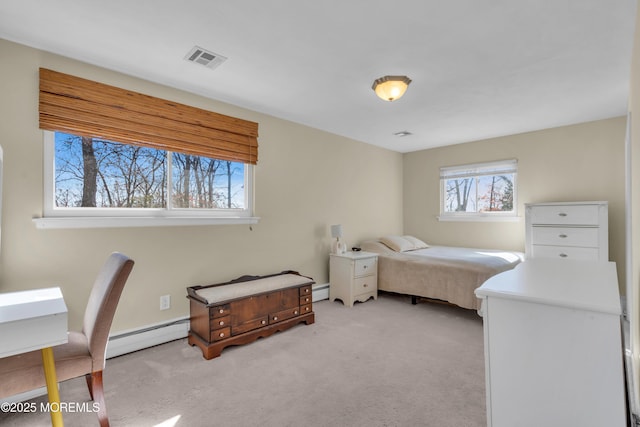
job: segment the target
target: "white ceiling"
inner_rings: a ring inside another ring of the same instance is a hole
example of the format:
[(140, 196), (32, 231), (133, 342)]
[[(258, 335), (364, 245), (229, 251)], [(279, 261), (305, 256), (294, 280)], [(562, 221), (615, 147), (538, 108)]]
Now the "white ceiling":
[[(288, 120), (400, 152), (410, 151), (618, 116), (626, 114), (636, 0), (329, 0), (313, 1), (291, 0), (0, 0), (0, 37)], [(404, 74), (413, 80), (403, 99), (390, 103), (377, 99), (370, 86), (378, 76)], [(229, 58), (215, 70), (183, 60), (194, 44)], [(394, 137), (398, 131), (410, 131), (412, 136)]]

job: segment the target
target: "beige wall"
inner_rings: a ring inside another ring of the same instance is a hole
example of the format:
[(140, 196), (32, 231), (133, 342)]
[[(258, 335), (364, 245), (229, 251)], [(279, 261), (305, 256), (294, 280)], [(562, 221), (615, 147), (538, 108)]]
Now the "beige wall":
[[(125, 290), (114, 321), (113, 332), (129, 329), (188, 315), (185, 286), (223, 281), (245, 274), (266, 274), (292, 268), (312, 277), (320, 284), (328, 282), (329, 225), (343, 223), (348, 244), (372, 237), (372, 233), (400, 233), (402, 229), (402, 155), (310, 128), (218, 102), (5, 41), (0, 40), (0, 117), (2, 133), (0, 144), (4, 151), (4, 177), (0, 271), (0, 292), (61, 285), (70, 313), (70, 326), (78, 329), (95, 273), (111, 251), (120, 250), (135, 259), (136, 265)], [(36, 229), (31, 217), (43, 215), (43, 136), (38, 127), (38, 67), (44, 67), (163, 98), (258, 122), (260, 151), (255, 180), (256, 215), (262, 218), (251, 232), (249, 226), (208, 226), (51, 230)], [(159, 311), (159, 295), (171, 294), (172, 309)]]
[[(415, 235), (428, 242), (436, 244), (517, 250), (524, 251), (524, 203), (566, 201), (604, 200), (609, 202), (610, 250), (610, 260), (618, 262), (619, 275), (624, 273), (624, 221), (625, 215), (624, 156), (626, 117), (599, 121), (420, 151), (404, 155), (404, 233)], [(506, 159), (518, 159), (518, 172), (517, 181), (519, 222), (439, 222), (439, 167)]]

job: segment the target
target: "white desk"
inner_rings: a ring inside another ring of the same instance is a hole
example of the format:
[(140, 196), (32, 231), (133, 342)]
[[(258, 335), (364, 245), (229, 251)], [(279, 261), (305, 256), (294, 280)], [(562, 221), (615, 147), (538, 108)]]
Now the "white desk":
[(497, 427), (579, 426), (584, 427), (625, 426), (625, 403), (620, 324), (621, 311), (615, 263), (535, 258), (519, 264), (515, 269), (493, 276), (474, 292), (482, 299), (482, 312), (484, 324), (488, 426)]
[[(42, 353), (43, 365), (47, 386), (49, 401), (52, 408), (59, 408), (60, 404), (53, 352), (52, 347), (58, 345), (66, 343), (68, 330), (67, 309), (60, 288), (49, 288), (7, 293), (0, 294), (0, 336), (4, 337), (0, 343), (0, 358), (40, 349)], [(63, 426), (62, 413), (58, 411), (51, 411), (52, 426)]]

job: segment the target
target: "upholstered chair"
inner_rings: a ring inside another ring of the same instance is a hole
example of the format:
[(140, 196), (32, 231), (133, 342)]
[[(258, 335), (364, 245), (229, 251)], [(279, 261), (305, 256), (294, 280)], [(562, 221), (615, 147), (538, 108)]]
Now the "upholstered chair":
[[(114, 252), (109, 257), (98, 274), (89, 297), (85, 312), (82, 332), (69, 331), (67, 343), (53, 348), (56, 372), (58, 381), (63, 381), (85, 375), (91, 398), (99, 404), (98, 417), (100, 426), (105, 427), (109, 426), (104, 396), (102, 375), (105, 364), (106, 348), (110, 329), (121, 293), (134, 264), (133, 260), (118, 252)], [(0, 399), (46, 386), (41, 354), (39, 350), (0, 359)]]

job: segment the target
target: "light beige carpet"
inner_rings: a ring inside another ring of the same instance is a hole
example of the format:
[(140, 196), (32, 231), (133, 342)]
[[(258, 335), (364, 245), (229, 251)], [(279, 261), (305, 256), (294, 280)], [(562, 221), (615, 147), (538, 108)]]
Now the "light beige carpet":
[[(475, 311), (431, 303), (410, 304), (408, 297), (382, 294), (377, 301), (371, 300), (348, 309), (339, 302), (320, 301), (314, 304), (316, 323), (308, 326), (303, 324), (248, 345), (224, 349), (221, 357), (206, 361), (196, 347), (190, 347), (184, 339), (108, 360), (104, 378), (107, 407), (112, 427), (174, 426), (187, 427), (210, 426), (333, 426), (402, 426), (469, 427), (486, 425), (482, 321)], [(37, 412), (18, 414), (0, 414), (0, 424), (4, 427), (50, 426), (49, 414)], [(61, 400), (67, 402), (89, 402), (84, 379), (74, 379), (61, 384)], [(92, 412), (64, 412), (65, 426), (97, 426), (97, 417)]]

